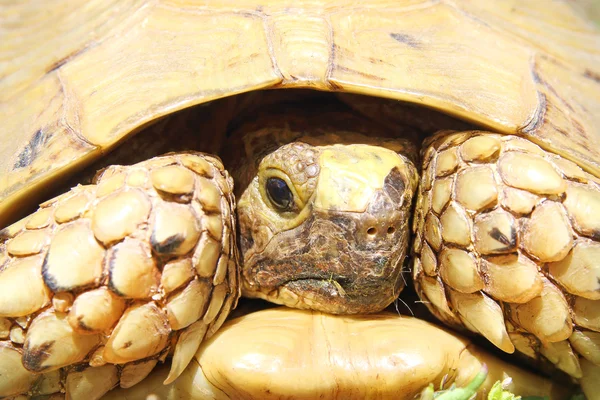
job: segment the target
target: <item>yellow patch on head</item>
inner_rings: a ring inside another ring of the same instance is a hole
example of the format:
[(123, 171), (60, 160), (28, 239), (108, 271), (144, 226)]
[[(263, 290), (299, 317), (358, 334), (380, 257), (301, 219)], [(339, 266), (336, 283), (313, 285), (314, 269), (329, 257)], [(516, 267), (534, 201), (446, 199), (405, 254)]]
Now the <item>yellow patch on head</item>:
[(321, 169), (315, 195), (314, 206), (317, 209), (353, 212), (364, 212), (374, 192), (383, 188), (385, 180), (394, 167), (398, 167), (402, 172), (406, 171), (407, 165), (403, 159), (395, 152), (385, 148), (359, 144), (353, 145), (335, 145), (329, 146), (322, 151), (320, 158)]

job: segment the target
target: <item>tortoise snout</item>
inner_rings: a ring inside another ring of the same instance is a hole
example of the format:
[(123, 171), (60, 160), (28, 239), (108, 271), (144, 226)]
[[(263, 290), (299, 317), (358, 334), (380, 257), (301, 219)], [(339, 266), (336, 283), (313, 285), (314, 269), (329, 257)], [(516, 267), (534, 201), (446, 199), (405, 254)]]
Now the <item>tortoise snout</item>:
[(361, 244), (365, 249), (374, 250), (380, 249), (384, 250), (391, 247), (400, 240), (402, 236), (408, 235), (407, 213), (396, 209), (383, 209), (376, 212), (367, 212), (357, 217), (355, 234), (357, 244)]
[(355, 235), (358, 243), (363, 243), (364, 248), (372, 250), (391, 248), (399, 242), (405, 240), (408, 235), (408, 226), (409, 212), (412, 195), (407, 195), (404, 180), (399, 171), (395, 169), (390, 172), (385, 181), (384, 188), (375, 192), (368, 203), (364, 213), (355, 213), (356, 227)]

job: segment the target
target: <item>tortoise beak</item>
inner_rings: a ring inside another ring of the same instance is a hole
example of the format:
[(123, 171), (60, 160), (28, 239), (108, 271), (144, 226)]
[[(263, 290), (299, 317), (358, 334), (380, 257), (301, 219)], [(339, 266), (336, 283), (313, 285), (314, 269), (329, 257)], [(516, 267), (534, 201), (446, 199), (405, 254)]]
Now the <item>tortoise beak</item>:
[(247, 260), (244, 269), (244, 292), (247, 296), (258, 297), (293, 307), (314, 309), (331, 313), (348, 314), (377, 312), (385, 308), (398, 296), (404, 285), (401, 272), (408, 244), (410, 209), (415, 188), (414, 168), (410, 162), (392, 151), (374, 146), (353, 145), (349, 146), (332, 146), (323, 151), (320, 160), (321, 171), (311, 206), (311, 215), (298, 227), (276, 234), (262, 252)]

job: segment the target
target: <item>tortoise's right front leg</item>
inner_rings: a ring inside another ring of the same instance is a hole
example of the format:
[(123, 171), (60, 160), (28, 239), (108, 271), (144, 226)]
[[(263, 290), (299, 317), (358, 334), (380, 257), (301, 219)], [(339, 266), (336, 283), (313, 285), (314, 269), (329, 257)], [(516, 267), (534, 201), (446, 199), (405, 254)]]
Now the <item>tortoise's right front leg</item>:
[[(575, 378), (588, 377), (600, 364), (600, 190), (599, 180), (563, 157), (543, 150), (524, 138), (475, 131), (456, 133), (444, 132), (437, 135), (424, 153), (424, 165), (414, 221), (414, 274), (416, 288), (432, 312), (445, 321), (481, 334), (502, 350), (512, 353), (515, 349), (531, 357), (546, 360)], [(591, 384), (591, 379), (583, 379), (581, 385)]]
[(239, 297), (237, 254), (234, 237), (235, 230), (233, 182), (217, 158), (198, 153), (161, 156), (129, 167), (112, 166), (102, 172), (94, 185), (75, 187), (69, 192), (45, 203), (34, 214), (3, 230), (0, 253), (0, 396), (26, 395), (31, 396), (65, 392), (72, 398), (99, 398), (114, 386), (129, 387), (143, 379), (157, 363), (173, 353), (173, 364), (167, 381), (175, 380), (189, 362), (203, 338), (211, 336), (222, 324)]

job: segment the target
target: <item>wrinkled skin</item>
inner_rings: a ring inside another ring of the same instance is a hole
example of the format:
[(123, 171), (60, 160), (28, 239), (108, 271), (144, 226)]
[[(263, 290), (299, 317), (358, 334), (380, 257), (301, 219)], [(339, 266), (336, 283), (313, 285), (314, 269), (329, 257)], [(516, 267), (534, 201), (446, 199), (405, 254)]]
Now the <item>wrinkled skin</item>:
[[(240, 198), (238, 207), (241, 235), (243, 293), (249, 297), (257, 297), (297, 308), (309, 308), (332, 313), (367, 313), (381, 311), (396, 298), (404, 285), (401, 272), (409, 237), (409, 216), (413, 195), (416, 189), (416, 168), (407, 158), (386, 148), (364, 145), (334, 145), (312, 146), (299, 141), (280, 148), (260, 161), (256, 176)], [(291, 204), (285, 209), (278, 207), (268, 189), (268, 180), (277, 180), (285, 186), (282, 190), (291, 195)]]

